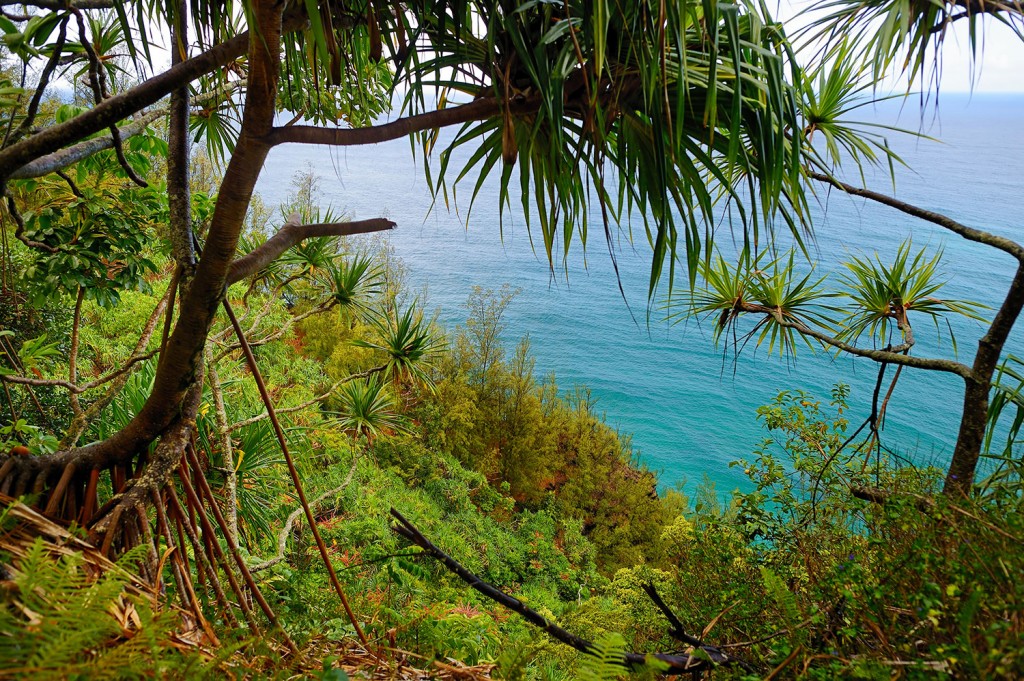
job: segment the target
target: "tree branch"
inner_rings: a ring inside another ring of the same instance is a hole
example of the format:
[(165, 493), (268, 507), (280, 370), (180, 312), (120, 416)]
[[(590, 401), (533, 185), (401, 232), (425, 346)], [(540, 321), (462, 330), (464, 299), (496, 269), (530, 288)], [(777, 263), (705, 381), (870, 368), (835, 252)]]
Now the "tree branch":
[(13, 135), (14, 140), (20, 139), (31, 127), (36, 117), (38, 109), (51, 77), (58, 65), (66, 39), (66, 30), (70, 17), (65, 17), (60, 26), (57, 41), (53, 46), (51, 56), (42, 71), (35, 87), (35, 92), (31, 100), (23, 120)]
[(22, 385), (27, 385), (39, 387), (44, 386), (61, 387), (76, 395), (80, 394), (111, 381), (132, 369), (136, 364), (149, 359), (156, 355), (158, 350), (153, 351), (130, 358), (122, 367), (106, 375), (84, 384), (80, 385), (69, 381), (57, 379), (38, 379), (15, 375), (0, 375), (0, 380)]
[[(182, 62), (128, 90), (105, 100), (91, 109), (61, 124), (49, 127), (5, 149), (0, 152), (0, 186), (12, 177), (17, 170), (42, 156), (52, 154), (68, 145), (105, 129), (159, 101), (173, 91), (245, 54), (249, 44), (249, 32), (246, 31), (213, 47), (202, 54)], [(289, 32), (303, 27), (307, 20), (304, 8), (296, 8), (285, 15), (283, 30)], [(64, 9), (63, 3), (58, 0), (54, 3), (55, 8)], [(83, 3), (75, 3), (80, 9)]]
[[(93, 401), (81, 416), (76, 416), (72, 421), (58, 448), (64, 450), (74, 446), (81, 435), (92, 421), (108, 406), (124, 387), (133, 372), (140, 365), (136, 364), (130, 371), (122, 373), (113, 380), (103, 395)], [(161, 315), (172, 297), (176, 285), (173, 281), (158, 302), (146, 323), (131, 355), (138, 356), (143, 352), (151, 339)]]
[[(113, 148), (115, 142), (111, 136), (107, 135), (100, 137), (91, 138), (71, 146), (40, 157), (21, 167), (9, 175), (9, 179), (25, 179), (39, 177), (59, 170), (101, 151)], [(126, 139), (141, 133), (152, 123), (167, 113), (165, 109), (160, 109), (144, 114), (120, 130), (121, 140)]]
[(1024, 264), (1024, 247), (1010, 239), (966, 226), (944, 215), (921, 208), (881, 193), (847, 184), (829, 175), (809, 170), (807, 177), (830, 185), (848, 194), (863, 197), (893, 208), (907, 214), (932, 223), (951, 231), (968, 240), (990, 246), (1008, 253), (1020, 262)]
[[(253, 573), (267, 569), (284, 561), (285, 552), (288, 538), (296, 521), (304, 512), (304, 508), (300, 505), (290, 513), (283, 528), (279, 533), (277, 544), (277, 552), (274, 557), (254, 565), (249, 569)], [(320, 495), (309, 504), (312, 509), (329, 497), (339, 494), (347, 488), (354, 476), (358, 460), (357, 456), (353, 454), (353, 461), (346, 478), (341, 485)]]
[[(362, 128), (339, 128), (331, 129), (312, 126), (298, 126), (275, 127), (268, 137), (271, 146), (288, 143), (317, 144), (336, 146), (348, 146), (372, 144), (398, 139), (420, 131), (490, 118), (502, 112), (502, 101), (496, 98), (483, 98), (461, 105), (401, 118), (390, 123)], [(507, 110), (511, 113), (523, 113), (535, 110), (540, 106), (540, 98), (532, 97), (510, 101)]]
[(35, 241), (29, 238), (25, 234), (25, 230), (26, 226), (24, 220), (19, 211), (12, 195), (5, 187), (4, 194), (7, 201), (7, 209), (15, 224), (15, 237), (28, 247), (43, 250), (52, 253), (56, 253), (60, 250), (42, 242)]
[[(186, 282), (190, 277), (195, 264), (195, 256), (191, 220), (191, 198), (189, 182), (190, 142), (189, 120), (190, 116), (188, 86), (173, 90), (170, 98), (167, 142), (168, 146), (166, 176), (166, 183), (168, 198), (168, 218), (172, 256), (184, 273)], [(176, 0), (171, 35), (172, 64), (182, 63), (187, 57), (187, 3), (182, 0)]]
[[(103, 136), (89, 139), (36, 159), (18, 169), (10, 175), (10, 179), (25, 179), (39, 177), (62, 169), (94, 154), (114, 147), (114, 139), (110, 136)], [(168, 113), (168, 108), (159, 108), (141, 115), (119, 130), (122, 141), (145, 131), (149, 125)], [(232, 82), (211, 92), (198, 95), (192, 98), (191, 103), (194, 107), (210, 99), (226, 95), (244, 85), (244, 80)]]
[(209, 347), (207, 353), (207, 382), (210, 388), (214, 401), (218, 440), (220, 441), (222, 459), (225, 471), (224, 502), (227, 524), (227, 532), (231, 534), (233, 540), (237, 541), (239, 536), (238, 525), (237, 483), (238, 479), (233, 450), (233, 445), (228, 428), (228, 422), (223, 394), (222, 385), (214, 363), (210, 359)]
[[(391, 514), (398, 522), (391, 530), (423, 549), (425, 553), (437, 560), (471, 587), (486, 597), (515, 612), (553, 638), (585, 654), (593, 654), (595, 649), (593, 643), (561, 628), (510, 595), (483, 581), (431, 542), (397, 510), (392, 507)], [(669, 665), (668, 673), (692, 673), (709, 669), (708, 661), (686, 654), (670, 654), (658, 653), (647, 655), (626, 652), (623, 656), (622, 663), (628, 666), (644, 665), (648, 657), (657, 659)], [(737, 661), (722, 654), (731, 664)]]
[(231, 263), (227, 279), (228, 285), (238, 282), (263, 268), (282, 254), (286, 250), (306, 239), (323, 236), (345, 236), (383, 231), (393, 229), (397, 224), (382, 218), (340, 223), (298, 224), (299, 217), (297, 213), (293, 213), (285, 224), (276, 234), (255, 250)]
[(686, 633), (682, 623), (668, 605), (664, 602), (653, 583), (649, 582), (640, 586), (651, 599), (654, 604), (663, 614), (669, 622), (671, 627), (669, 634), (674, 638), (682, 643), (702, 649), (716, 664), (723, 664), (736, 663), (749, 673), (755, 673), (755, 669), (743, 660), (731, 657), (716, 646), (709, 645), (697, 638)]
[(912, 336), (910, 341), (888, 350), (860, 348), (813, 329), (798, 321), (787, 319), (780, 311), (756, 304), (742, 302), (738, 307), (745, 312), (770, 315), (780, 327), (792, 329), (803, 335), (813, 338), (824, 344), (853, 355), (870, 359), (877, 362), (889, 363), (902, 366), (952, 373), (969, 380), (973, 374), (971, 368), (953, 360), (915, 357), (903, 353), (913, 345)]

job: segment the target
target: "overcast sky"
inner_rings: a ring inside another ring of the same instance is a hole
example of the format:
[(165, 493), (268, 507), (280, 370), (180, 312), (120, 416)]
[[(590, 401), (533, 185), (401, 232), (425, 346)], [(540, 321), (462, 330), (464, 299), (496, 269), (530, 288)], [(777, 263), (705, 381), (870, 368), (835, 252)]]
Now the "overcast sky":
[[(967, 21), (955, 22), (943, 46), (941, 88), (944, 93), (968, 92), (983, 93), (1024, 93), (1024, 42), (1006, 26), (989, 18), (982, 20), (984, 41), (979, 47), (979, 63), (972, 65), (970, 55)], [(777, 2), (778, 19), (792, 21), (800, 11), (823, 3), (812, 0), (781, 0)], [(976, 76), (972, 88), (972, 75)]]
[[(982, 23), (984, 40), (979, 49), (979, 63), (971, 64), (968, 36), (968, 21), (955, 22), (943, 46), (941, 88), (942, 93), (1024, 93), (1024, 41), (1004, 25), (987, 17)], [(804, 9), (825, 4), (817, 0), (768, 0), (768, 5), (774, 9), (777, 18), (785, 22), (791, 36), (797, 24), (803, 23), (798, 16)], [(918, 90), (928, 83), (918, 82)], [(165, 51), (158, 48), (155, 52), (160, 53)], [(893, 78), (892, 85), (897, 85), (897, 81)]]

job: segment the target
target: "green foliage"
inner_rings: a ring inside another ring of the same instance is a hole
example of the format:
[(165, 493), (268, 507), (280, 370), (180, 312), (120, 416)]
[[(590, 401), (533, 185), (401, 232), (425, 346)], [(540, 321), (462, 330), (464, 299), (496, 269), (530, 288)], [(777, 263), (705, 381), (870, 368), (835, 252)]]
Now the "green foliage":
[(984, 43), (984, 32), (989, 19), (1004, 25), (1019, 36), (1024, 36), (1019, 7), (1013, 3), (1000, 1), (987, 4), (983, 10), (961, 12), (943, 2), (910, 2), (903, 0), (831, 0), (822, 6), (823, 12), (815, 16), (808, 30), (813, 39), (834, 39), (838, 36), (858, 47), (858, 57), (870, 68), (874, 82), (891, 73), (906, 78), (908, 93), (924, 79), (926, 88), (938, 90), (941, 70), (941, 48), (955, 19), (965, 19), (968, 26), (968, 47), (971, 61), (979, 59), (978, 48)]
[(435, 330), (423, 317), (422, 311), (411, 305), (402, 312), (395, 310), (393, 314), (388, 312), (380, 312), (371, 317), (370, 324), (376, 336), (371, 340), (357, 338), (352, 345), (377, 351), (384, 357), (385, 374), (397, 383), (415, 381), (430, 385), (431, 381), (429, 370), (431, 363), (442, 347)]
[(625, 639), (619, 634), (605, 634), (605, 635), (595, 641), (593, 653), (582, 658), (578, 671), (578, 678), (582, 681), (613, 681), (623, 677), (625, 670), (622, 664), (622, 656), (625, 651)]
[[(10, 357), (8, 352), (4, 349), (3, 354), (8, 362), (7, 366), (0, 365), (0, 374), (14, 374), (20, 372), (15, 368), (19, 365), (23, 371), (36, 371), (50, 359), (61, 354), (58, 348), (58, 342), (48, 342), (45, 334), (38, 337), (24, 341), (18, 350), (16, 360)], [(11, 339), (15, 334), (11, 331), (0, 331), (0, 337)]]
[[(717, 318), (714, 327), (714, 338), (716, 345), (723, 335), (730, 331), (735, 335), (735, 323), (746, 311), (763, 314), (753, 328), (744, 334), (744, 338), (756, 338), (756, 345), (760, 346), (765, 340), (769, 340), (769, 355), (777, 349), (780, 356), (794, 353), (800, 339), (812, 348), (810, 339), (784, 324), (797, 324), (810, 326), (831, 324), (827, 309), (819, 302), (828, 295), (820, 288), (825, 278), (813, 280), (811, 272), (801, 277), (795, 267), (794, 254), (762, 264), (763, 254), (755, 258), (745, 249), (735, 267), (720, 256), (700, 267), (700, 274), (704, 281), (704, 288), (692, 291), (690, 309), (681, 315), (672, 316), (704, 315)], [(741, 342), (731, 338), (737, 346)]]
[[(236, 478), (236, 499), (240, 533), (250, 550), (262, 544), (272, 533), (273, 522), (277, 515), (277, 503), (283, 490), (284, 460), (269, 418), (238, 428), (231, 436)], [(218, 448), (208, 447), (214, 467), (224, 464)], [(215, 426), (208, 414), (204, 414), (204, 431), (208, 432)], [(211, 475), (213, 485), (219, 482), (222, 476)]]
[(402, 418), (397, 410), (395, 400), (382, 380), (377, 375), (371, 378), (352, 381), (341, 386), (336, 397), (339, 404), (338, 421), (340, 427), (358, 437), (366, 437), (372, 440), (385, 431), (402, 431), (405, 427)]
[[(959, 314), (977, 320), (984, 320), (976, 311), (984, 306), (971, 302), (936, 298), (945, 282), (939, 280), (939, 266), (942, 255), (941, 251), (928, 259), (924, 249), (912, 255), (912, 244), (908, 241), (901, 245), (892, 264), (886, 266), (876, 254), (874, 261), (867, 258), (855, 258), (846, 265), (850, 272), (844, 278), (851, 304), (839, 337), (855, 341), (865, 332), (879, 343), (887, 344), (892, 341), (892, 326), (898, 326), (905, 340), (907, 333), (910, 313), (926, 315), (933, 319), (938, 330), (940, 318), (949, 313)], [(948, 326), (954, 347), (956, 342)]]
[(118, 302), (120, 290), (128, 288), (149, 289), (144, 275), (157, 269), (145, 252), (149, 240), (145, 229), (157, 207), (157, 195), (143, 190), (118, 191), (80, 187), (81, 196), (60, 197), (51, 193), (52, 200), (45, 205), (24, 214), (26, 236), (51, 248), (54, 252), (39, 252), (31, 263), (21, 272), (22, 286), (30, 292), (33, 301), (43, 303), (59, 292), (75, 295), (79, 288), (83, 289), (87, 297), (102, 306), (108, 307)]
[(331, 295), (345, 317), (364, 317), (370, 313), (370, 305), (383, 290), (383, 269), (370, 254), (356, 254), (337, 263), (332, 263), (327, 267), (326, 282)]
[[(702, 284), (689, 293), (669, 296), (666, 305), (669, 320), (679, 322), (695, 315), (714, 319), (713, 338), (717, 345), (725, 337), (729, 346), (738, 353), (753, 338), (758, 347), (768, 340), (769, 355), (777, 349), (780, 356), (792, 356), (801, 342), (813, 351), (816, 343), (839, 350), (867, 335), (876, 345), (899, 345), (892, 336), (898, 329), (901, 342), (913, 340), (911, 321), (923, 316), (932, 319), (939, 333), (941, 320), (946, 325), (955, 351), (955, 338), (946, 316), (954, 314), (984, 321), (979, 312), (984, 306), (971, 302), (936, 297), (945, 284), (940, 273), (941, 251), (929, 258), (924, 248), (915, 254), (911, 242), (900, 244), (891, 265), (885, 264), (877, 253), (874, 258), (855, 257), (845, 265), (849, 272), (842, 277), (842, 288), (833, 292), (824, 287), (825, 277), (814, 279), (813, 272), (802, 273), (793, 253), (767, 262), (765, 251), (755, 257), (744, 247), (735, 266), (718, 255), (698, 267)], [(847, 306), (825, 305), (824, 299), (842, 297), (850, 300)], [(747, 316), (755, 317), (754, 326), (740, 330), (740, 319)]]
[(993, 392), (990, 401), (987, 427), (983, 451), (983, 462), (991, 467), (985, 470), (986, 476), (978, 486), (981, 494), (996, 494), (1004, 498), (1012, 498), (1012, 492), (1024, 482), (1024, 462), (1019, 455), (1021, 428), (1024, 423), (1024, 375), (1020, 358), (1010, 354), (1000, 366), (993, 382)]
[[(835, 45), (818, 64), (808, 69), (802, 81), (801, 113), (805, 123), (803, 132), (810, 147), (816, 135), (824, 139), (824, 154), (813, 162), (827, 172), (849, 159), (863, 172), (863, 166), (887, 161), (891, 170), (894, 163), (904, 163), (888, 145), (883, 133), (920, 134), (909, 130), (849, 119), (851, 113), (889, 98), (870, 96), (877, 83), (867, 75), (869, 68), (859, 60), (850, 42), (845, 40)], [(808, 155), (821, 153), (812, 146)]]
[[(155, 674), (172, 678), (201, 678), (210, 673), (199, 656), (182, 652), (173, 640), (173, 632), (180, 623), (174, 610), (155, 611), (151, 599), (128, 592), (126, 572), (111, 569), (96, 579), (79, 554), (70, 553), (54, 559), (41, 538), (30, 546), (25, 555), (9, 564), (11, 579), (3, 593), (0, 621), (0, 674), (40, 679), (91, 678), (127, 679), (151, 677)], [(127, 555), (121, 562), (130, 562), (133, 558)], [(122, 619), (125, 612), (133, 613)]]
[(628, 443), (593, 413), (589, 395), (584, 389), (563, 398), (553, 383), (536, 383), (528, 339), (521, 341), (510, 359), (501, 341), (502, 315), (516, 294), (508, 286), (497, 292), (477, 289), (469, 297), (470, 320), (455, 332), (450, 352), (440, 358), (434, 392), (422, 395), (415, 412), (429, 446), (453, 453), (463, 464), (506, 487), (521, 508), (547, 508), (560, 517), (580, 522), (587, 539), (595, 545), (603, 569), (609, 572), (656, 554), (663, 513), (655, 488), (655, 477), (636, 463)]
[[(528, 221), (536, 209), (542, 245), (553, 270), (557, 253), (567, 252), (576, 233), (586, 243), (591, 212), (601, 212), (606, 238), (611, 239), (613, 226), (642, 220), (643, 234), (653, 249), (649, 294), (653, 297), (664, 272), (671, 288), (677, 263), (685, 262), (691, 282), (709, 240), (714, 206), (719, 199), (729, 199), (741, 214), (746, 237), (755, 242), (779, 220), (799, 238), (806, 211), (796, 162), (801, 156), (802, 138), (785, 133), (799, 128), (797, 96), (785, 77), (789, 49), (766, 6), (743, 2), (701, 3), (668, 2), (652, 13), (643, 6), (603, 2), (528, 2), (511, 11), (499, 2), (429, 2), (419, 16), (421, 44), (411, 52), (401, 75), (409, 84), (407, 103), (415, 113), (425, 108), (424, 88), (443, 88), (442, 98), (497, 96), (508, 103), (538, 97), (541, 105), (528, 118), (507, 114), (464, 126), (441, 155), (437, 172), (427, 176), (446, 204), (459, 182), (471, 182), (471, 203), (477, 198), (486, 177), (500, 172), (499, 207), (510, 210), (517, 189)], [(463, 167), (453, 167), (454, 152), (466, 149), (469, 159)], [(424, 147), (431, 148), (437, 136), (424, 134)], [(618, 177), (614, 185), (606, 180), (609, 171)]]
[[(951, 675), (979, 678), (1017, 676), (1024, 662), (1013, 650), (1020, 631), (1006, 624), (1021, 589), (1001, 569), (976, 571), (978, 565), (1021, 565), (1024, 557), (1020, 547), (1019, 486), (993, 485), (988, 496), (972, 500), (923, 502), (937, 486), (938, 472), (926, 469), (900, 469), (884, 451), (850, 439), (845, 415), (848, 390), (840, 385), (828, 405), (800, 392), (786, 392), (758, 411), (771, 435), (755, 453), (755, 460), (738, 462), (757, 487), (750, 493), (739, 493), (726, 509), (698, 489), (698, 504), (664, 530), (665, 571), (672, 577), (659, 590), (683, 622), (696, 631), (714, 621), (711, 639), (728, 640), (734, 628), (744, 640), (763, 641), (735, 651), (775, 666), (788, 659), (788, 674), (800, 678), (871, 677), (893, 673), (885, 661), (895, 658), (908, 660), (910, 676), (936, 665)], [(887, 501), (876, 505), (853, 497), (851, 490), (875, 486), (891, 491)]]
[[(163, 291), (146, 292), (137, 290), (121, 290), (116, 310), (102, 307), (96, 303), (90, 301), (83, 304), (80, 334), (80, 365), (87, 368), (90, 359), (97, 374), (117, 369), (131, 356), (138, 339), (138, 330), (143, 328), (156, 306)], [(149, 350), (156, 349), (159, 338), (151, 340)]]

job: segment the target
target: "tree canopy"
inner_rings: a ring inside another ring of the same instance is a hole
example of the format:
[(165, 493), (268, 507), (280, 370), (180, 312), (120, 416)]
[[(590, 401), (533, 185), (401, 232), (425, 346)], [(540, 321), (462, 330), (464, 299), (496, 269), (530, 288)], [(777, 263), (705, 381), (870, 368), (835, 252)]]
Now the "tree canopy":
[[(526, 217), (536, 210), (538, 231), (549, 259), (600, 224), (607, 240), (622, 229), (651, 248), (650, 291), (694, 289), (693, 311), (718, 314), (720, 330), (746, 314), (759, 319), (755, 332), (786, 350), (796, 349), (795, 337), (887, 364), (952, 372), (966, 380), (964, 416), (946, 490), (969, 491), (984, 438), (992, 380), (1007, 336), (1024, 303), (1023, 268), (971, 364), (913, 355), (912, 317), (974, 312), (962, 302), (935, 299), (928, 256), (901, 250), (895, 264), (859, 261), (847, 283), (853, 311), (839, 323), (821, 312), (821, 293), (774, 249), (774, 234), (786, 229), (801, 245), (811, 229), (808, 206), (819, 186), (867, 197), (1024, 260), (1024, 247), (838, 178), (840, 164), (898, 163), (879, 131), (846, 119), (892, 69), (922, 80), (951, 23), (969, 21), (973, 47), (983, 19), (991, 17), (1019, 30), (1022, 16), (1016, 3), (832, 2), (810, 30), (815, 49), (800, 51), (763, 2), (726, 2), (354, 1), (348, 2), (121, 2), (90, 1), (3, 3), (5, 62), (0, 179), (14, 236), (33, 253), (32, 275), (51, 291), (112, 302), (119, 288), (148, 284), (138, 211), (158, 222), (176, 266), (162, 314), (165, 324), (152, 390), (132, 420), (103, 439), (78, 445), (86, 415), (75, 396), (102, 383), (79, 384), (72, 361), (68, 382), (32, 378), (31, 363), (48, 349), (27, 344), (20, 350), (21, 366), (5, 372), (5, 384), (67, 388), (76, 422), (55, 451), (29, 458), (7, 457), (0, 472), (6, 490), (41, 492), (48, 508), (61, 509), (66, 492), (93, 471), (128, 466), (137, 473), (89, 525), (96, 536), (108, 536), (165, 484), (193, 433), (209, 332), (231, 284), (267, 275), (280, 255), (297, 244), (394, 228), (389, 219), (313, 221), (297, 212), (270, 237), (254, 242), (242, 238), (253, 190), (271, 149), (284, 144), (364, 145), (411, 137), (428, 159), (430, 185), (446, 203), (460, 182), (480, 201), (484, 177), (499, 175), (502, 210), (519, 198)], [(396, 334), (387, 371), (394, 381), (415, 375), (414, 363), (428, 348), (409, 312), (381, 322)], [(202, 142), (224, 166), (221, 183), (197, 220), (190, 179), (190, 147)], [(734, 214), (743, 249), (736, 267), (715, 255), (715, 223), (725, 210)], [(309, 271), (332, 271), (339, 305), (356, 295), (344, 272), (311, 262)], [(143, 176), (166, 142), (164, 186), (151, 188)], [(106, 378), (119, 381), (148, 355), (142, 342), (138, 354)], [(80, 187), (77, 174), (90, 164), (108, 180)], [(454, 140), (432, 159), (443, 127), (457, 127)], [(73, 103), (56, 103), (60, 83), (75, 88)], [(465, 167), (455, 166), (453, 149), (470, 150)], [(64, 198), (42, 205), (35, 198), (41, 190)]]

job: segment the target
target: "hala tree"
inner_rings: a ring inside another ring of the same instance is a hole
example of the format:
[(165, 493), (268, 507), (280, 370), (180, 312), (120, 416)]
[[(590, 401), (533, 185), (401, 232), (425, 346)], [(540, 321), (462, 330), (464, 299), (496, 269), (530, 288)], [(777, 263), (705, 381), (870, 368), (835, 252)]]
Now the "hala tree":
[[(869, 59), (876, 79), (909, 48), (913, 77), (951, 22), (990, 14), (1012, 23), (1021, 16), (1015, 3), (932, 3), (911, 10), (908, 24), (897, 2), (837, 2), (821, 31), (825, 40), (838, 31), (858, 37), (864, 49), (825, 49), (823, 64), (804, 69), (781, 24), (760, 4), (749, 2), (537, 2), (441, 0), (414, 2), (363, 0), (292, 3), (268, 0), (233, 3), (84, 0), (65, 2), (2, 3), (5, 38), (16, 73), (4, 84), (0, 178), (13, 235), (42, 258), (65, 257), (78, 243), (40, 230), (27, 183), (54, 176), (75, 191), (67, 170), (105, 153), (126, 181), (145, 183), (130, 155), (132, 140), (161, 120), (167, 127), (167, 238), (176, 267), (168, 295), (167, 330), (149, 397), (131, 421), (107, 438), (80, 446), (70, 437), (56, 452), (34, 457), (8, 456), (0, 466), (0, 492), (37, 492), (40, 505), (56, 515), (68, 515), (101, 469), (117, 472), (113, 500), (83, 519), (106, 548), (130, 544), (134, 525), (163, 488), (191, 441), (204, 378), (204, 348), (228, 286), (262, 272), (291, 247), (313, 238), (369, 233), (394, 227), (387, 219), (306, 224), (299, 216), (247, 252), (237, 252), (254, 186), (271, 149), (284, 144), (364, 145), (413, 136), (429, 154), (442, 127), (458, 126), (454, 139), (429, 172), (433, 188), (447, 199), (452, 186), (477, 171), (474, 200), (488, 174), (500, 176), (499, 203), (507, 211), (518, 191), (527, 217), (536, 210), (538, 231), (550, 260), (593, 224), (602, 224), (606, 238), (631, 219), (652, 248), (651, 294), (663, 280), (670, 287), (708, 272), (715, 210), (725, 202), (737, 213), (744, 243), (769, 250), (777, 229), (800, 237), (809, 229), (808, 188), (813, 181), (877, 200), (1024, 259), (1024, 248), (873, 192), (846, 185), (832, 174), (845, 149), (857, 163), (887, 158), (884, 141), (843, 121), (851, 98), (864, 93), (847, 65)], [(964, 419), (947, 490), (968, 491), (976, 467), (993, 373), (1007, 334), (1024, 303), (1023, 268), (971, 366), (956, 365), (966, 384)], [(197, 138), (227, 163), (207, 227), (195, 234), (189, 192), (189, 146)], [(43, 102), (61, 78), (80, 84), (89, 101), (65, 117), (46, 114)], [(884, 363), (932, 369), (943, 367), (896, 349), (860, 350), (850, 343), (842, 348)], [(784, 329), (794, 328), (781, 303), (748, 309), (742, 297), (726, 313), (756, 313)], [(172, 63), (166, 68), (154, 47), (168, 36)], [(378, 122), (401, 94), (405, 101), (392, 121)], [(33, 384), (33, 377), (12, 373), (3, 377), (7, 384)], [(470, 149), (468, 163), (455, 168), (453, 150)], [(116, 227), (120, 241), (131, 242), (131, 220)], [(900, 326), (899, 306), (880, 312)], [(827, 343), (814, 332), (807, 324), (794, 330)], [(879, 15), (889, 29), (874, 31)], [(394, 372), (405, 372), (397, 354)]]

